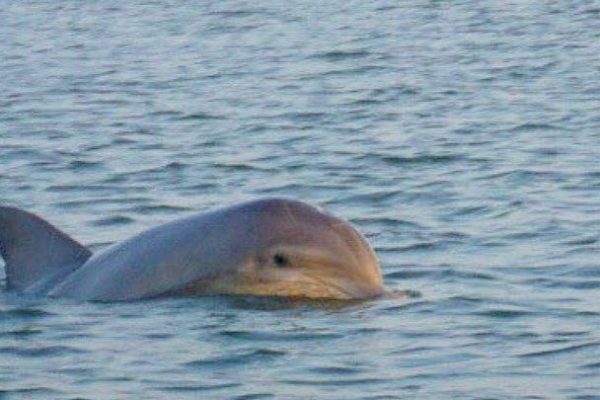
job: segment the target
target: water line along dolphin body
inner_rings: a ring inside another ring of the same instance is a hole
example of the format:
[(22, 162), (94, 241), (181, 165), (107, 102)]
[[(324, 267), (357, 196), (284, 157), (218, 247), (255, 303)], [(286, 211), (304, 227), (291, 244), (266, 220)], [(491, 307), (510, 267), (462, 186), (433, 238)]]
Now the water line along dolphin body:
[(27, 293), (85, 300), (122, 301), (169, 295), (189, 295), (222, 294), (347, 299), (374, 297), (384, 293), (381, 272), (374, 252), (363, 236), (347, 222), (301, 201), (273, 198), (247, 202), (203, 214), (197, 214), (160, 225), (140, 233), (123, 242), (115, 244), (95, 254), (41, 218), (16, 208), (0, 206), (0, 254), (6, 263), (7, 287)]

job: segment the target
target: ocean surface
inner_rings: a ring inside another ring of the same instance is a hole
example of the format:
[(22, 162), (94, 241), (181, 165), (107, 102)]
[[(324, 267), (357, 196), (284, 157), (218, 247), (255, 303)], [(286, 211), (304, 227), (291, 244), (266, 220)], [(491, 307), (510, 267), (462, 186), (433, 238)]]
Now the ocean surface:
[(39, 214), (96, 251), (157, 224), (200, 211), (261, 197), (286, 196), (317, 204), (355, 224), (371, 241), (380, 259), (387, 288), (396, 295), (351, 304), (299, 303), (273, 299), (216, 297), (163, 299), (126, 303), (93, 303), (25, 297), (6, 290), (0, 261), (0, 399), (449, 399), (600, 399), (600, 3), (593, 1), (301, 1), (129, 1), (0, 1), (0, 202)]

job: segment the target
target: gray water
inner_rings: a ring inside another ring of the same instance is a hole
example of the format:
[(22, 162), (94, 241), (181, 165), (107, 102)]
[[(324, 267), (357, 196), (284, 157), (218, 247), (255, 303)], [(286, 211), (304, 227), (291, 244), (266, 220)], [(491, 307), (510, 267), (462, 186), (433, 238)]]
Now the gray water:
[(288, 196), (318, 204), (355, 224), (369, 239), (380, 257), (387, 289), (407, 294), (345, 305), (321, 303), (300, 304), (257, 298), (185, 298), (106, 304), (27, 298), (0, 288), (0, 399), (208, 398), (213, 399), (600, 399), (600, 5), (594, 1), (516, 2), (457, 1), (205, 2), (69, 1), (0, 2), (0, 204), (17, 206), (41, 215), (96, 251), (153, 225), (203, 210), (263, 196)]

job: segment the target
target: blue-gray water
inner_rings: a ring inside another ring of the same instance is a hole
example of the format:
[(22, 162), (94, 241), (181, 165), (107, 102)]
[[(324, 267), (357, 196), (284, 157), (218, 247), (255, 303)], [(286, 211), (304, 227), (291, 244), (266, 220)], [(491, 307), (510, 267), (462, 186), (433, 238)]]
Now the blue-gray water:
[(18, 206), (39, 214), (96, 250), (155, 224), (202, 210), (255, 197), (284, 195), (316, 203), (353, 222), (370, 239), (380, 257), (388, 289), (410, 293), (346, 306), (294, 304), (259, 299), (197, 298), (155, 300), (124, 304), (100, 304), (25, 298), (0, 289), (0, 398), (108, 399), (113, 398), (308, 399), (599, 399), (600, 387), (600, 5), (594, 1), (518, 2), (455, 1), (205, 2), (62, 1), (0, 2), (0, 203)]

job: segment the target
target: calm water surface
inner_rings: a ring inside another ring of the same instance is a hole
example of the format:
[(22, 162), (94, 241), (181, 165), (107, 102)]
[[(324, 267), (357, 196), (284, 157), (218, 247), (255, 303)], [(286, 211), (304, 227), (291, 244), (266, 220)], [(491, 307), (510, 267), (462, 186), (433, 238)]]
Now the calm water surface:
[(242, 298), (165, 299), (124, 304), (101, 304), (25, 298), (0, 288), (0, 399), (208, 398), (213, 399), (600, 399), (600, 6), (595, 1), (515, 2), (456, 1), (206, 2), (107, 2), (62, 1), (0, 2), (0, 203), (22, 207), (42, 215), (96, 251), (162, 221), (260, 196), (289, 196), (315, 203), (353, 222), (370, 239), (380, 257), (387, 288), (409, 294), (353, 304), (290, 304), (284, 301)]

